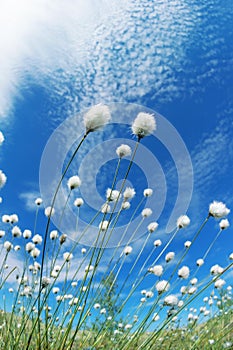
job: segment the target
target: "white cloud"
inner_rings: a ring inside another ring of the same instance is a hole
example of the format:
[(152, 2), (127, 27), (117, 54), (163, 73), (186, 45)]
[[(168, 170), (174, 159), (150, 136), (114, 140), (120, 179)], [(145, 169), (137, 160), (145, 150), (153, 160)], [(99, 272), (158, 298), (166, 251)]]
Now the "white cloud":
[[(75, 60), (82, 64), (84, 57), (83, 51), (87, 49), (86, 45), (91, 37), (96, 20), (101, 21), (101, 14), (94, 2), (90, 0), (85, 2), (78, 0), (68, 2), (60, 1), (59, 6), (56, 2), (22, 0), (20, 3), (16, 0), (11, 0), (1, 3), (0, 14), (0, 42), (1, 60), (0, 71), (1, 75), (0, 86), (1, 93), (0, 102), (1, 107), (0, 116), (6, 116), (7, 112), (12, 106), (12, 99), (19, 93), (21, 84), (27, 83), (25, 79), (29, 73), (35, 75), (37, 79), (40, 78), (40, 73), (47, 75), (50, 70), (54, 70), (61, 67), (64, 69), (70, 70), (67, 64), (76, 56)], [(105, 10), (106, 6), (102, 0), (101, 4)]]
[[(3, 279), (9, 274), (9, 276), (6, 281), (5, 283), (9, 283), (14, 285), (16, 282), (16, 275), (17, 275), (21, 276), (23, 271), (24, 264), (24, 260), (21, 255), (20, 251), (18, 252), (13, 251), (15, 250), (11, 250), (8, 254), (7, 256), (6, 263), (9, 267), (4, 271), (4, 275)], [(0, 259), (2, 265), (6, 255), (6, 251), (2, 244), (1, 246), (0, 244)], [(9, 272), (14, 271), (11, 273)], [(1, 282), (2, 283), (3, 280)]]
[(227, 280), (230, 286), (231, 284), (232, 286), (233, 271), (233, 265), (224, 275), (223, 273), (223, 278)]
[[(29, 86), (32, 76), (36, 83), (48, 88), (48, 77), (50, 82), (49, 92), (53, 100), (60, 96), (65, 97), (70, 110), (74, 111), (75, 106), (86, 106), (97, 100), (122, 100), (122, 96), (129, 98), (140, 98), (153, 89), (159, 95), (164, 96), (168, 99), (179, 92), (174, 80), (175, 70), (181, 65), (185, 55), (184, 44), (188, 39), (188, 35), (195, 23), (195, 16), (182, 1), (154, 3), (150, 8), (139, 1), (126, 2), (122, 0), (117, 2), (102, 0), (97, 3), (93, 0), (83, 1), (79, 0), (63, 1), (58, 2), (42, 0), (21, 0), (23, 1), (11, 0), (0, 4), (0, 47), (1, 55), (0, 74), (1, 78), (0, 85), (1, 94), (0, 99), (0, 116), (6, 116), (13, 106), (15, 97), (20, 95), (21, 87)], [(176, 46), (171, 45), (175, 39)], [(172, 24), (174, 30), (169, 30)]]
[(35, 199), (39, 197), (40, 197), (39, 193), (35, 191), (31, 191), (29, 192), (24, 192), (19, 195), (19, 198), (24, 201), (25, 205), (27, 210), (31, 211), (35, 211), (36, 209)]
[(200, 142), (196, 147), (192, 153), (193, 164), (194, 166), (197, 185), (200, 190), (207, 189), (209, 190), (213, 184), (213, 182), (216, 182), (216, 178), (219, 178), (219, 182), (221, 182), (221, 175), (226, 174), (231, 166), (229, 162), (233, 155), (232, 140), (232, 133), (233, 123), (226, 120), (221, 120), (215, 130), (204, 136)]
[[(198, 224), (192, 220), (192, 217), (200, 218), (201, 215), (207, 215), (209, 203), (213, 200), (218, 200), (225, 201), (228, 206), (232, 205), (231, 192), (230, 188), (227, 189), (226, 184), (231, 182), (230, 178), (232, 171), (232, 164), (229, 160), (233, 158), (233, 150), (232, 137), (233, 123), (226, 117), (219, 120), (216, 127), (207, 133), (204, 133), (194, 148), (190, 152), (191, 159), (193, 167), (194, 185), (191, 205), (189, 211), (191, 218), (191, 224), (189, 229), (195, 228), (193, 225), (197, 226)], [(177, 188), (173, 185), (178, 183), (177, 182), (176, 166), (168, 163), (165, 168), (166, 178), (171, 187), (170, 186), (171, 192), (169, 193), (170, 203), (175, 202), (175, 197), (177, 194)], [(190, 175), (187, 171), (186, 167), (180, 167), (180, 175), (185, 186), (185, 182), (189, 180)]]

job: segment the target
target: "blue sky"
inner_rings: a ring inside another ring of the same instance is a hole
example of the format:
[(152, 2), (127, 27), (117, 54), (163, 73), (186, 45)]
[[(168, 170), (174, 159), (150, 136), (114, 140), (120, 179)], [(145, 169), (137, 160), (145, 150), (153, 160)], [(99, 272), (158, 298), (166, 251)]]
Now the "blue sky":
[[(233, 164), (233, 90), (233, 73), (232, 8), (230, 1), (210, 0), (195, 1), (165, 0), (157, 2), (149, 1), (99, 1), (98, 5), (92, 0), (83, 2), (77, 0), (54, 2), (24, 0), (19, 3), (13, 0), (1, 5), (0, 16), (0, 52), (0, 127), (6, 139), (0, 150), (0, 168), (7, 174), (7, 184), (0, 193), (3, 198), (1, 213), (17, 213), (20, 218), (19, 225), (23, 228), (31, 227), (34, 219), (34, 200), (39, 194), (39, 174), (41, 157), (46, 144), (56, 128), (68, 118), (81, 113), (93, 104), (101, 102), (111, 105), (120, 102), (126, 104), (133, 103), (157, 112), (173, 125), (186, 145), (193, 167), (193, 185), (192, 198), (187, 212), (191, 219), (191, 226), (177, 244), (176, 249), (180, 249), (182, 242), (190, 237), (207, 214), (209, 203), (215, 200), (225, 201), (229, 208), (233, 208), (232, 186)], [(165, 209), (157, 219), (161, 227), (157, 238), (161, 238), (178, 192), (176, 165), (165, 145), (151, 136), (141, 142), (151, 152), (159, 164), (157, 171), (161, 168), (166, 182), (167, 191), (165, 201)], [(119, 139), (134, 141), (128, 127), (121, 129), (117, 126), (107, 128), (103, 134), (92, 135), (82, 149), (72, 171), (76, 171), (82, 157), (86, 157), (88, 151), (112, 137)], [(105, 151), (101, 145), (101, 151), (92, 160), (92, 164), (84, 165), (83, 172), (95, 180), (96, 170), (101, 165), (106, 167), (96, 184), (100, 197), (104, 197), (105, 183), (110, 181)], [(208, 267), (215, 263), (218, 254), (218, 262), (226, 266), (228, 256), (232, 251), (232, 229), (228, 228), (211, 253)], [(190, 256), (193, 262), (218, 229), (218, 224), (213, 220), (204, 231), (199, 243)], [(136, 167), (129, 180), (140, 194), (146, 184), (136, 181)], [(71, 137), (75, 137), (75, 130), (66, 129), (60, 147)], [(42, 235), (45, 221), (41, 214), (38, 230)], [(183, 168), (182, 178), (185, 182), (190, 176)], [(77, 122), (77, 135), (83, 128), (82, 122)], [(132, 119), (126, 117), (124, 122), (131, 124)], [(116, 158), (108, 163), (115, 166)]]

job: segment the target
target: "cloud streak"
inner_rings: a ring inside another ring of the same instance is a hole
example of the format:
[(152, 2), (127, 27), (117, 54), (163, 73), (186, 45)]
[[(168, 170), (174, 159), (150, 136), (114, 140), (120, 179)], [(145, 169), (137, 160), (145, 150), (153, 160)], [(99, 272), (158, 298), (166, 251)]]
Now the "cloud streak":
[[(181, 63), (185, 56), (183, 47), (194, 24), (190, 9), (180, 1), (172, 2), (156, 3), (150, 8), (138, 1), (131, 1), (126, 3), (122, 0), (116, 2), (103, 0), (97, 3), (93, 0), (84, 1), (74, 0), (68, 2), (60, 1), (59, 6), (54, 2), (22, 0), (20, 4), (15, 0), (10, 0), (1, 5), (0, 18), (1, 79), (0, 86), (1, 93), (0, 102), (1, 107), (0, 116), (5, 116), (11, 111), (16, 97), (20, 97), (23, 88), (28, 88), (32, 76), (37, 83), (48, 89), (48, 79), (50, 80), (49, 91), (51, 98), (55, 101), (59, 98), (64, 98), (72, 113), (81, 104), (84, 108), (97, 100), (118, 101), (124, 96), (128, 99), (140, 98), (151, 90), (151, 86), (161, 94), (174, 94), (177, 90), (174, 78), (174, 72)], [(176, 46), (173, 47), (174, 35), (176, 31)], [(173, 30), (168, 30), (172, 24)]]
[[(194, 190), (190, 210), (197, 216), (208, 212), (208, 204), (213, 200), (217, 200), (226, 201), (227, 205), (232, 205), (232, 200), (230, 194), (230, 189), (226, 191), (225, 184), (230, 178), (232, 171), (232, 163), (228, 160), (233, 158), (233, 149), (231, 137), (233, 128), (233, 123), (226, 117), (219, 120), (215, 128), (208, 133), (204, 133), (197, 144), (190, 152), (193, 167), (194, 183)], [(176, 187), (174, 186), (177, 182), (176, 166), (169, 162), (165, 167), (166, 180), (168, 178), (168, 187), (170, 183), (171, 192), (169, 193), (171, 203), (174, 199), (177, 193)], [(190, 175), (185, 166), (181, 172), (182, 181), (186, 182)], [(219, 182), (215, 180), (219, 178)]]

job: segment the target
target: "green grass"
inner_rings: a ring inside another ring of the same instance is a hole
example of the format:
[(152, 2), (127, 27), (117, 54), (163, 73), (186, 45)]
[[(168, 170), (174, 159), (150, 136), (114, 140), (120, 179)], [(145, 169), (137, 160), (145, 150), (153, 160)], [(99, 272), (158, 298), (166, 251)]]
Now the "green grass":
[[(150, 343), (145, 349), (157, 350), (155, 349), (166, 350), (170, 349), (175, 350), (186, 350), (191, 349), (196, 350), (207, 349), (213, 349), (220, 350), (233, 348), (233, 310), (230, 310), (228, 313), (211, 318), (207, 322), (200, 324), (191, 323), (187, 327), (173, 328), (172, 323), (168, 329), (164, 329), (156, 336), (156, 340)], [(148, 332), (140, 335), (137, 340), (127, 347), (127, 339), (135, 335), (129, 332), (121, 334), (116, 334), (115, 336), (108, 331), (98, 335), (98, 340), (97, 344), (93, 345), (96, 341), (97, 333), (92, 329), (84, 331), (78, 331), (76, 339), (72, 347), (73, 350), (88, 349), (94, 349), (98, 350), (105, 349), (118, 350), (124, 344), (127, 350), (132, 350), (137, 349), (154, 333)], [(32, 320), (28, 321), (25, 333), (25, 338), (23, 335), (15, 348), (15, 340), (20, 330), (20, 325), (24, 320), (18, 316), (14, 316), (10, 323), (11, 314), (1, 311), (0, 316), (0, 348), (5, 350), (6, 338), (9, 331), (11, 342), (8, 341), (7, 349), (25, 349), (27, 345), (27, 335), (30, 331), (32, 327)], [(58, 327), (48, 334), (49, 342), (46, 347), (42, 347), (43, 349), (60, 350), (60, 345), (59, 341), (66, 330), (65, 328), (62, 330)], [(32, 340), (30, 347), (31, 350), (38, 350), (38, 341), (36, 335)], [(45, 330), (45, 324), (41, 323), (42, 334)], [(68, 337), (71, 338), (73, 334), (73, 330)], [(214, 340), (214, 344), (210, 344), (211, 340)], [(88, 344), (85, 342), (88, 338)], [(10, 329), (7, 328), (10, 325)]]

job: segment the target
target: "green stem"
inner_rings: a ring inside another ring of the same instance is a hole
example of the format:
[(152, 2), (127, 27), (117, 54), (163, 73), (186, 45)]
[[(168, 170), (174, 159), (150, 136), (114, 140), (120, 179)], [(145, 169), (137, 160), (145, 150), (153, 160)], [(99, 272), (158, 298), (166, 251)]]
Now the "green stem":
[[(71, 157), (62, 175), (56, 188), (55, 193), (52, 200), (51, 206), (50, 213), (48, 217), (47, 223), (45, 231), (43, 246), (42, 251), (41, 265), (40, 278), (39, 288), (38, 303), (38, 316), (36, 321), (38, 324), (38, 335), (40, 341), (40, 315), (42, 311), (41, 308), (41, 297), (40, 292), (42, 289), (42, 283), (43, 271), (45, 255), (46, 246), (49, 230), (51, 219), (51, 215), (57, 196), (59, 190), (61, 186), (63, 180), (71, 164), (82, 144), (88, 135), (88, 132), (86, 132)], [(30, 333), (27, 345), (26, 350), (28, 350), (31, 342), (33, 333), (32, 332)], [(39, 344), (39, 350), (41, 350), (41, 344)]]

